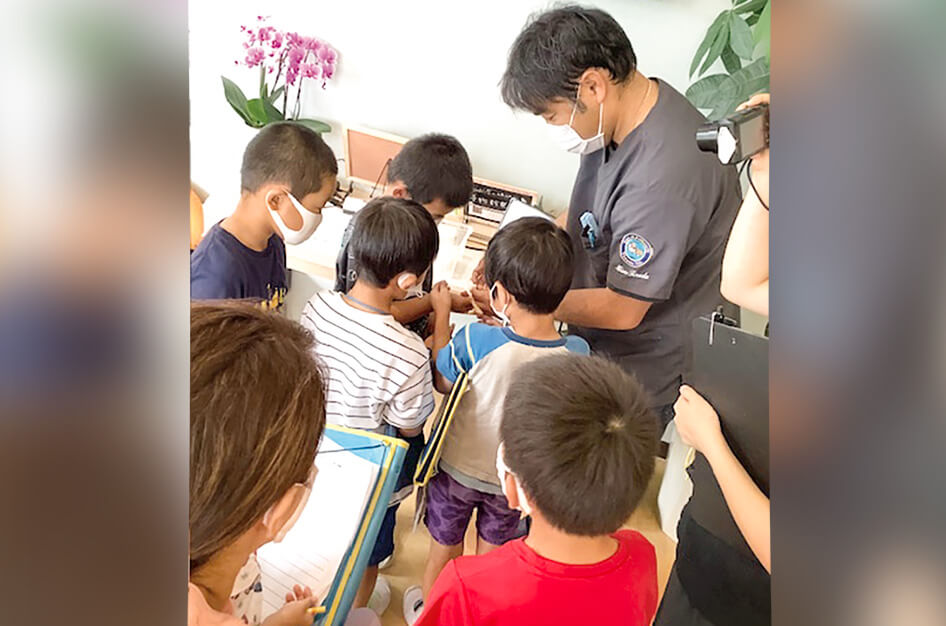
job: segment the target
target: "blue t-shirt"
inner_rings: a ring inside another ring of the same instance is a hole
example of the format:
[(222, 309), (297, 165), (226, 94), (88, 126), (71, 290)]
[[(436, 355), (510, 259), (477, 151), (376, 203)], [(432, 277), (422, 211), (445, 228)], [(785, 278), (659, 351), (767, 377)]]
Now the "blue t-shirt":
[(248, 299), (261, 302), (264, 308), (274, 309), (282, 307), (288, 287), (285, 244), (278, 235), (271, 236), (264, 251), (257, 251), (247, 247), (233, 235), (225, 230), (217, 222), (207, 233), (191, 256), (191, 299)]

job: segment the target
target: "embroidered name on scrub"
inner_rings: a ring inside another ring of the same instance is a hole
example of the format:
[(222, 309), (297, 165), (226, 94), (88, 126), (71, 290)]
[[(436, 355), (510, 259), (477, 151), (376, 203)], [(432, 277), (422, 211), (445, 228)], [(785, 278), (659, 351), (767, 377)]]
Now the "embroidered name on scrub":
[(617, 272), (628, 277), (632, 278), (636, 278), (644, 280), (650, 280), (650, 274), (646, 272), (639, 272), (636, 270), (630, 270), (621, 265), (616, 265), (614, 269)]

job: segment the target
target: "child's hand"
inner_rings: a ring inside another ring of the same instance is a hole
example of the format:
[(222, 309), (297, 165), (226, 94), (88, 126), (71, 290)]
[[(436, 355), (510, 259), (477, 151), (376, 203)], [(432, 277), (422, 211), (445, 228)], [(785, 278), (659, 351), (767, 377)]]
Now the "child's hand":
[(292, 593), (286, 593), (286, 604), (280, 609), (263, 621), (263, 626), (312, 626), (315, 616), (307, 612), (309, 608), (318, 606), (319, 602), (314, 596), (310, 588), (295, 585)]
[(684, 443), (693, 447), (706, 456), (713, 451), (721, 444), (725, 445), (717, 413), (709, 403), (693, 389), (686, 384), (680, 387), (680, 394), (674, 406), (676, 428)]
[(431, 306), (436, 315), (445, 315), (449, 316), (451, 309), (452, 300), (450, 291), (446, 281), (441, 281), (434, 285), (431, 292)]

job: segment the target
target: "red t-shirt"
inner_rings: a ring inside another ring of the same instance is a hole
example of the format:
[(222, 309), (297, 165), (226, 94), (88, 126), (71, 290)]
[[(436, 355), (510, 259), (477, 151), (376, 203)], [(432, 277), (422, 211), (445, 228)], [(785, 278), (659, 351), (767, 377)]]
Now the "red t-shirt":
[(593, 624), (597, 626), (648, 626), (654, 616), (657, 604), (656, 550), (639, 532), (622, 530), (612, 536), (620, 543), (616, 553), (602, 562), (589, 565), (569, 565), (545, 559), (528, 547), (522, 539), (511, 542), (485, 555), (461, 557), (450, 562), (437, 579), (416, 626), (549, 626), (557, 624)]

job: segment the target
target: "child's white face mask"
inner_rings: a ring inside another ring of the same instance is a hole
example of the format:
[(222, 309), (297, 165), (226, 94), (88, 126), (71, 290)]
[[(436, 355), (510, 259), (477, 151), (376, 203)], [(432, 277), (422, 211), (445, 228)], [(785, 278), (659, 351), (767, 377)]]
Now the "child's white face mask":
[[(271, 541), (275, 543), (281, 542), (286, 536), (298, 520), (302, 513), (307, 503), (316, 474), (316, 466), (313, 465), (306, 483), (297, 483), (292, 486), (304, 488), (303, 494), (292, 514), (282, 526), (275, 532)], [(270, 516), (272, 515), (272, 508), (264, 515), (263, 522), (268, 526)]]
[[(322, 213), (314, 213), (305, 208), (292, 194), (287, 192), (286, 194), (290, 201), (301, 216), (303, 224), (299, 230), (295, 230), (291, 228), (283, 221), (282, 216), (279, 212), (274, 211), (275, 222), (283, 238), (286, 243), (295, 245), (300, 244), (310, 238), (322, 221)], [(267, 194), (266, 201), (267, 208), (269, 206), (269, 194)]]
[(507, 491), (507, 487), (506, 474), (512, 475), (516, 485), (516, 489), (519, 505), (517, 509), (521, 511), (527, 515), (531, 515), (532, 509), (516, 475), (509, 469), (504, 460), (504, 445), (500, 443), (497, 453), (496, 462), (497, 472), (504, 495), (509, 502), (509, 495)]
[(494, 291), (495, 291), (499, 283), (494, 283), (489, 292), (490, 300), (490, 307), (495, 315), (503, 324), (503, 326), (510, 326), (511, 322), (507, 314), (509, 303), (504, 306), (501, 311), (497, 311), (492, 301), (495, 299)]

